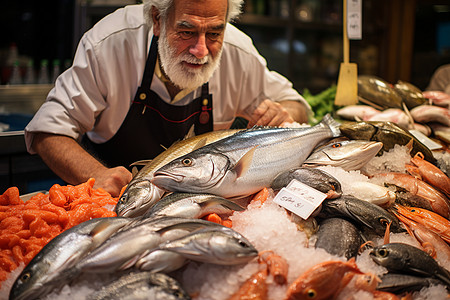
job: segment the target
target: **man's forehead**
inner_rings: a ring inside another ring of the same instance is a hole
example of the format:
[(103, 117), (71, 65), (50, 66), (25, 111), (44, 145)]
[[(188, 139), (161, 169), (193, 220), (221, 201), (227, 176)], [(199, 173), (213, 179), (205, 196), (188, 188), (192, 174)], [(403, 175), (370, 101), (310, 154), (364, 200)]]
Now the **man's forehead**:
[(180, 19), (183, 15), (201, 18), (214, 19), (226, 19), (227, 12), (228, 6), (228, 0), (174, 0), (174, 9), (171, 13), (176, 19)]

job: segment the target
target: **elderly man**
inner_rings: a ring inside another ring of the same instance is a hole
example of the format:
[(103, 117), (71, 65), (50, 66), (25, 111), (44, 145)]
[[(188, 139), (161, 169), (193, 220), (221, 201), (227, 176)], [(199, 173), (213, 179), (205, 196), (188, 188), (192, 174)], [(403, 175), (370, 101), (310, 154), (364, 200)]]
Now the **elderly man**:
[(72, 67), (59, 77), (44, 103), (24, 131), (29, 153), (38, 153), (44, 161), (57, 175), (70, 184), (83, 182), (92, 177), (96, 179), (95, 188), (101, 187), (116, 197), (121, 189), (133, 177), (127, 168), (134, 161), (153, 158), (174, 142), (183, 138), (192, 127), (197, 135), (209, 131), (229, 128), (237, 115), (249, 119), (249, 125), (265, 125), (276, 126), (286, 122), (306, 122), (309, 106), (295, 90), (287, 79), (267, 69), (265, 61), (253, 46), (250, 38), (227, 22), (239, 15), (242, 0), (148, 0), (142, 5), (127, 6), (104, 18), (83, 36), (78, 47)]

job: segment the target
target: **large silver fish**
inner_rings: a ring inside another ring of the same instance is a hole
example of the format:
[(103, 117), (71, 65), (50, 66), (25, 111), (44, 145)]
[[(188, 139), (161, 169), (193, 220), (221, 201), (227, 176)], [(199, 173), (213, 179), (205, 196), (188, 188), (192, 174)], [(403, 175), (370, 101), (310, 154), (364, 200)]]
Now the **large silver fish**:
[(438, 279), (444, 284), (450, 287), (450, 272), (438, 264), (439, 263), (427, 253), (420, 249), (410, 245), (402, 243), (390, 243), (384, 245), (378, 246), (371, 250), (370, 257), (378, 264), (385, 267), (389, 271), (397, 273), (430, 277)]
[(145, 218), (160, 216), (168, 216), (188, 218), (201, 218), (206, 215), (211, 213), (224, 214), (230, 214), (234, 211), (242, 211), (244, 208), (231, 201), (219, 196), (208, 194), (184, 193), (173, 193), (164, 197), (153, 206), (144, 216)]
[(358, 140), (348, 140), (346, 141), (339, 141), (319, 147), (313, 151), (303, 164), (303, 166), (314, 167), (328, 165), (336, 167), (340, 167), (347, 171), (358, 170), (368, 163), (380, 151), (383, 146), (382, 142)]
[(88, 252), (93, 250), (101, 244), (110, 236), (131, 221), (127, 218), (116, 217), (118, 218), (97, 218), (84, 222), (65, 231), (53, 239), (46, 245), (41, 250), (30, 262), (21, 273), (14, 283), (10, 293), (10, 299), (34, 299), (42, 297), (56, 288), (62, 287), (67, 282), (62, 278), (67, 275), (65, 272), (80, 261)]
[(99, 273), (113, 272), (130, 268), (141, 258), (157, 248), (159, 244), (165, 241), (175, 239), (185, 235), (196, 229), (211, 226), (223, 226), (212, 222), (198, 219), (191, 219), (171, 217), (156, 218), (137, 220), (132, 226), (128, 226), (110, 237), (101, 245), (87, 255), (74, 267), (82, 272)]
[(189, 259), (202, 262), (223, 265), (234, 265), (248, 262), (257, 256), (258, 252), (254, 246), (243, 236), (239, 233), (230, 228), (223, 226), (216, 226), (218, 227), (204, 228), (177, 239), (163, 243), (157, 247), (162, 250), (168, 250), (173, 251), (182, 255)]
[(94, 294), (88, 296), (86, 300), (103, 300), (107, 299), (112, 300), (188, 300), (191, 298), (177, 281), (171, 277), (165, 274), (148, 272), (134, 272), (121, 277), (104, 287), (99, 291)]
[(117, 203), (115, 210), (118, 216), (133, 217), (141, 216), (164, 195), (164, 191), (151, 183), (154, 171), (172, 160), (203, 146), (233, 134), (239, 131), (238, 129), (215, 131), (192, 137), (186, 139), (175, 143), (151, 161), (146, 162), (145, 166), (134, 176)]
[(152, 182), (159, 187), (169, 191), (208, 193), (217, 195), (227, 198), (235, 198), (249, 195), (269, 186), (273, 179), (278, 173), (300, 166), (318, 144), (330, 138), (340, 136), (339, 124), (328, 115), (323, 118), (322, 122), (315, 126), (306, 128), (256, 128), (239, 132), (231, 136), (200, 148), (165, 165), (155, 172)]

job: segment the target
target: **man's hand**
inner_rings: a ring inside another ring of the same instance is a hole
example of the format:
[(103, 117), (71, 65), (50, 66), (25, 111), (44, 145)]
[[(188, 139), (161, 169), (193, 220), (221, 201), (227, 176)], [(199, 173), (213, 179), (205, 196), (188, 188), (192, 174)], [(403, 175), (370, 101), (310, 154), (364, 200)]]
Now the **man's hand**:
[(121, 166), (113, 168), (107, 168), (102, 171), (95, 174), (93, 176), (95, 180), (94, 188), (101, 188), (108, 192), (114, 197), (118, 197), (122, 188), (130, 182), (132, 178), (132, 174), (124, 167)]
[(275, 102), (268, 99), (266, 99), (252, 112), (251, 118), (247, 127), (251, 127), (255, 125), (264, 126), (279, 126), (286, 122), (289, 123), (296, 122), (303, 123), (307, 122), (307, 115), (305, 106), (301, 102), (288, 100), (279, 102)]

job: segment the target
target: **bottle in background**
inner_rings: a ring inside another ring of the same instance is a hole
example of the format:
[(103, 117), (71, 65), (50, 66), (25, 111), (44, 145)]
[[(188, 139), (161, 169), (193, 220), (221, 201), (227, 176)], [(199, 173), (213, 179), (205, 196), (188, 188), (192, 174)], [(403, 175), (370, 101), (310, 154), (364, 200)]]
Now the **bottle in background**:
[(39, 73), (38, 80), (38, 84), (48, 84), (50, 83), (48, 65), (48, 60), (46, 59), (41, 60), (41, 61)]
[(6, 58), (5, 63), (2, 69), (1, 78), (2, 84), (9, 84), (11, 80), (12, 73), (14, 66), (15, 62), (19, 60), (18, 48), (16, 44), (17, 43), (12, 42), (9, 47)]
[(52, 78), (51, 82), (54, 83), (59, 75), (60, 75), (61, 71), (60, 64), (60, 60), (58, 59), (54, 59), (53, 62)]
[(25, 70), (25, 74), (24, 83), (27, 84), (35, 84), (36, 82), (36, 80), (34, 68), (34, 64), (32, 59), (29, 59)]
[(22, 79), (19, 62), (20, 61), (16, 60), (13, 65), (13, 66), (9, 82), (9, 84), (14, 85), (23, 84)]

